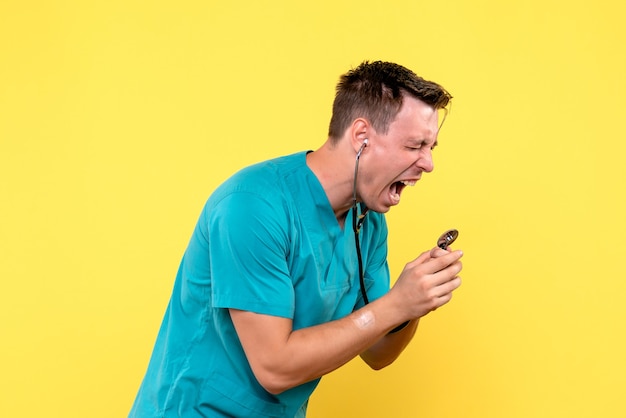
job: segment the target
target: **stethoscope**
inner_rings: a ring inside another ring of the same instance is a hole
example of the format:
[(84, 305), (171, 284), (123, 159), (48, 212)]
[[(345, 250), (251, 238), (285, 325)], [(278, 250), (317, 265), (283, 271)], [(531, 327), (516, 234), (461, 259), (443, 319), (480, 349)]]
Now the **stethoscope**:
[[(358, 165), (361, 154), (368, 143), (368, 139), (364, 139), (363, 143), (357, 153), (355, 163), (353, 190), (353, 211), (352, 222), (358, 263), (360, 291), (365, 305), (369, 303), (364, 281), (364, 271), (359, 238), (360, 229), (365, 219), (368, 209), (364, 204), (359, 205), (357, 201), (356, 188), (357, 183)], [(457, 238), (459, 234), (456, 229), (450, 229), (442, 234), (437, 241), (437, 246), (442, 249), (447, 250), (448, 246), (452, 244)], [(406, 326), (407, 322), (395, 328), (392, 332), (398, 331)], [(359, 206), (361, 210), (359, 214)]]
[(457, 238), (459, 234), (457, 230), (455, 229), (450, 229), (442, 234), (437, 241), (437, 246), (442, 249), (447, 250), (448, 246), (452, 244)]
[[(365, 205), (361, 204), (361, 205), (358, 204), (356, 191), (359, 160), (362, 152), (368, 143), (368, 139), (364, 139), (363, 143), (357, 153), (356, 157), (354, 173), (353, 194), (353, 210), (352, 223), (354, 235), (356, 252), (357, 254), (359, 274), (359, 281), (361, 293), (365, 305), (369, 303), (364, 281), (364, 271), (360, 245), (359, 234), (360, 229), (365, 219), (368, 209)], [(359, 212), (359, 205), (361, 208), (360, 215)]]

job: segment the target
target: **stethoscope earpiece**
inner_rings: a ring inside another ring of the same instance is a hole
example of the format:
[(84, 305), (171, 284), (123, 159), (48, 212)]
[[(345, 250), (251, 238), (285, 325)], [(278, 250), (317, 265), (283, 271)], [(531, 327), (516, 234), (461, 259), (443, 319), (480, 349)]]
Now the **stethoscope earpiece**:
[(363, 142), (356, 155), (356, 160), (358, 161), (359, 157), (360, 159), (361, 154), (364, 149), (368, 144), (368, 140), (366, 137)]

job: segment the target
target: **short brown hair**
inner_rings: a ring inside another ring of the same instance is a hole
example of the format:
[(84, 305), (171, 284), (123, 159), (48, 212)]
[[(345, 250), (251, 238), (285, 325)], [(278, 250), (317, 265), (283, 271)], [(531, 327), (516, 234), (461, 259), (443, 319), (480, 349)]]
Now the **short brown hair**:
[(376, 131), (385, 134), (401, 108), (403, 101), (403, 96), (407, 94), (426, 103), (436, 109), (441, 109), (447, 106), (452, 97), (444, 88), (436, 83), (425, 80), (403, 66), (394, 63), (378, 61), (372, 62), (365, 61), (357, 67), (342, 75), (336, 88), (336, 94), (329, 129), (329, 136), (333, 141), (337, 141), (356, 118), (363, 117), (369, 120)]

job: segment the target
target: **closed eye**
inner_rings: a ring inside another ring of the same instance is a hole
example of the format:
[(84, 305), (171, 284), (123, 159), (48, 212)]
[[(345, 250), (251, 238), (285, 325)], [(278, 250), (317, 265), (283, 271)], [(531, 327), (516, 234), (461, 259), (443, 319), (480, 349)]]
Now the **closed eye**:
[[(410, 150), (418, 151), (422, 149), (423, 149), (425, 144), (421, 143), (423, 144), (409, 146), (405, 147)], [(435, 142), (431, 147), (430, 145), (430, 150), (433, 151), (438, 144)]]

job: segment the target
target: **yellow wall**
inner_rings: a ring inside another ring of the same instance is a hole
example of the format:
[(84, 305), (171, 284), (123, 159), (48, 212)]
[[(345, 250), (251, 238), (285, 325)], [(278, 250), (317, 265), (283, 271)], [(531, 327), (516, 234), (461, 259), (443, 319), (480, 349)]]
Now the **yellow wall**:
[(450, 305), (424, 319), (419, 336), (396, 364), (381, 372), (372, 372), (356, 361), (326, 378), (312, 399), (309, 417), (625, 417), (626, 362), (625, 191), (626, 38), (624, 5), (617, 1), (490, 0), (454, 1), (248, 1), (48, 1), (4, 0), (0, 5), (0, 279), (0, 417), (113, 417), (126, 415), (143, 375), (179, 262), (203, 202), (218, 183), (244, 164), (320, 145), (324, 139), (337, 75), (365, 59), (395, 60), (444, 85), (456, 96), (436, 153), (436, 171), (403, 196), (403, 204), (389, 213), (391, 268), (395, 274), (449, 226), (461, 230), (457, 247), (465, 249), (463, 284)]

